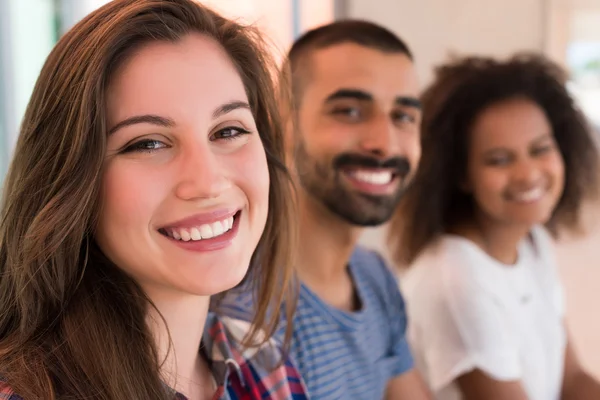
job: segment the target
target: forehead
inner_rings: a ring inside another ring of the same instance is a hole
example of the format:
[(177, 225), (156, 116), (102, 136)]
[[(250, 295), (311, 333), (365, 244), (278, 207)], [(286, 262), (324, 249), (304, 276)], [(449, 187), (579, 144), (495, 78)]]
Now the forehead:
[(419, 84), (416, 70), (413, 63), (405, 54), (385, 52), (352, 43), (345, 43), (317, 50), (310, 54), (310, 71), (305, 93), (309, 95), (324, 97), (342, 88), (360, 89), (371, 94), (376, 98), (394, 98), (398, 96), (406, 96), (419, 97)]
[(471, 130), (471, 143), (474, 148), (486, 149), (495, 147), (512, 148), (530, 145), (534, 141), (545, 135), (552, 134), (552, 128), (548, 119), (542, 108), (532, 101), (520, 98), (507, 100), (493, 105), (483, 110), (475, 120)]
[(127, 117), (132, 114), (151, 113), (186, 118), (196, 113), (200, 114), (205, 110), (229, 101), (246, 99), (243, 83), (236, 69), (225, 50), (214, 39), (198, 34), (190, 34), (175, 42), (156, 41), (143, 46), (132, 54), (115, 72), (111, 79), (107, 92), (108, 117), (112, 120)]

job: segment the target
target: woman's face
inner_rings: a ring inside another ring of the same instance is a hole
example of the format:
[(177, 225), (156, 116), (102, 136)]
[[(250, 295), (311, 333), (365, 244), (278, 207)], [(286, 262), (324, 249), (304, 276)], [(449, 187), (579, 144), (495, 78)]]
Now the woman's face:
[(269, 175), (266, 157), (240, 76), (223, 48), (212, 39), (196, 34), (191, 34), (176, 42), (154, 42), (139, 49), (116, 72), (107, 90), (108, 146), (104, 169), (102, 207), (96, 239), (103, 252), (119, 267), (135, 279), (147, 292), (159, 290), (202, 295), (211, 295), (233, 287), (245, 276), (252, 256), (264, 229), (268, 213)]
[(504, 224), (515, 224), (527, 226), (546, 222), (551, 216), (562, 194), (564, 186), (564, 164), (555, 140), (551, 126), (543, 110), (534, 102), (519, 98), (501, 102), (486, 108), (475, 121), (471, 130), (466, 188), (473, 196), (481, 214), (494, 221)]

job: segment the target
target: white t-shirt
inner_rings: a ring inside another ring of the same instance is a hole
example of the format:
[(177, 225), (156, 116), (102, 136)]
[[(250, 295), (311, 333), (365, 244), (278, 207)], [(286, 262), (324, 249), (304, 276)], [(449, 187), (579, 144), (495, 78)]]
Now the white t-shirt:
[(554, 245), (551, 238), (544, 228), (535, 227), (528, 238), (521, 243), (518, 250), (518, 259), (516, 265), (505, 265), (492, 258), (471, 241), (456, 235), (445, 235), (421, 254), (405, 275), (401, 276), (401, 285), (408, 309), (408, 337), (413, 350), (417, 367), (424, 376), (438, 400), (459, 400), (461, 396), (454, 381), (457, 377), (478, 368), (499, 381), (520, 380), (530, 400), (558, 400), (561, 392), (566, 344), (566, 331), (563, 323), (564, 307), (563, 293), (558, 274)]

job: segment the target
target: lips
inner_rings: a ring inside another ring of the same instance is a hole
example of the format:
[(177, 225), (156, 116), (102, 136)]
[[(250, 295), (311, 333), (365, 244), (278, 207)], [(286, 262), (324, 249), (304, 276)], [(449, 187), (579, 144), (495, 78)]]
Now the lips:
[(241, 222), (242, 211), (233, 212), (220, 210), (215, 212), (195, 216), (170, 225), (158, 230), (168, 241), (184, 251), (195, 253), (209, 253), (228, 248), (234, 241), (238, 234)]

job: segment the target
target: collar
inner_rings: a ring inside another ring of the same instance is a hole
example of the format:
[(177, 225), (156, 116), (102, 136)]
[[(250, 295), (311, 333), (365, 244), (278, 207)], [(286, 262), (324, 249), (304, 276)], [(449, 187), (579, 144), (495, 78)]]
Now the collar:
[(246, 385), (241, 366), (248, 362), (249, 357), (242, 354), (238, 348), (234, 343), (239, 343), (241, 338), (248, 332), (238, 332), (243, 335), (239, 339), (231, 330), (229, 324), (226, 325), (227, 319), (223, 319), (213, 312), (209, 312), (207, 316), (205, 327), (200, 350), (207, 359), (211, 365), (214, 377), (218, 386), (224, 386), (230, 374), (236, 374), (242, 385)]

